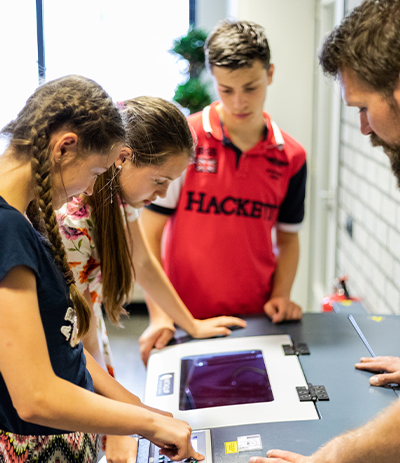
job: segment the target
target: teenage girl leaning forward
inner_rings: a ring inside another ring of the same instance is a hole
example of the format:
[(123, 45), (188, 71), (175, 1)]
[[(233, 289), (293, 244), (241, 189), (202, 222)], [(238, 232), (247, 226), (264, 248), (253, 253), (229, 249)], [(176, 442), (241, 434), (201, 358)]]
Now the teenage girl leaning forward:
[(163, 453), (177, 461), (188, 457), (203, 458), (191, 448), (189, 425), (166, 414), (149, 408), (115, 381), (84, 349), (79, 339), (87, 333), (90, 323), (90, 309), (77, 291), (58, 229), (54, 209), (62, 206), (70, 197), (83, 193), (90, 194), (96, 177), (108, 169), (120, 155), (125, 135), (120, 115), (103, 89), (92, 81), (78, 76), (69, 76), (43, 85), (29, 99), (15, 120), (2, 129), (1, 133), (9, 138), (9, 145), (0, 159), (0, 462), (54, 462), (96, 462), (97, 433), (127, 435), (139, 433), (161, 447)]
[[(147, 293), (157, 300), (163, 310), (180, 326), (194, 337), (199, 338), (230, 334), (229, 325), (245, 326), (245, 322), (235, 317), (219, 317), (203, 320), (194, 319), (170, 283), (157, 259), (149, 251), (137, 219), (139, 215), (138, 209), (160, 197), (164, 197), (171, 181), (180, 176), (190, 161), (193, 151), (193, 141), (191, 132), (185, 117), (175, 105), (157, 97), (140, 97), (119, 103), (127, 134), (126, 143), (113, 167), (100, 176), (95, 185), (92, 196), (75, 198), (58, 212), (58, 219), (69, 262), (79, 289), (84, 295), (95, 316), (89, 330), (83, 341), (85, 347), (110, 374), (114, 374), (111, 352), (101, 308), (102, 302), (109, 319), (117, 324), (121, 314), (125, 313), (122, 304), (128, 300), (135, 279)], [(105, 456), (111, 461), (128, 461), (128, 456), (134, 454), (136, 441), (108, 436)], [(158, 338), (157, 329), (152, 328)], [(170, 330), (175, 331), (172, 324)]]

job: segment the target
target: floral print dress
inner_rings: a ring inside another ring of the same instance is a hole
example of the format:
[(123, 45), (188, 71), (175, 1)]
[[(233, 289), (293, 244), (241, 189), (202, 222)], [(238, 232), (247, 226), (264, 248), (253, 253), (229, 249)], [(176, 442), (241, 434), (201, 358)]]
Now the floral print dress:
[[(93, 305), (97, 326), (97, 331), (99, 346), (106, 364), (109, 373), (114, 377), (114, 370), (112, 356), (104, 319), (101, 307), (102, 297), (102, 282), (99, 256), (94, 241), (94, 225), (90, 206), (84, 202), (81, 198), (75, 197), (71, 201), (62, 207), (57, 213), (57, 217), (64, 245), (68, 255), (69, 264), (74, 274), (76, 283), (78, 290), (82, 293), (89, 291)], [(124, 203), (120, 207), (125, 209), (129, 223), (139, 218), (139, 211)]]

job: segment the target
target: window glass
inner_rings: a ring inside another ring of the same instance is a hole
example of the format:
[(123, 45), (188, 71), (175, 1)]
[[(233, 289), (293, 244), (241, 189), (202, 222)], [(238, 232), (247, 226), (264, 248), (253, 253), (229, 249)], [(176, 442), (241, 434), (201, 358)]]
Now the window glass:
[(155, 95), (171, 100), (176, 87), (182, 80), (181, 72), (185, 69), (185, 64), (168, 51), (172, 48), (173, 39), (185, 34), (189, 24), (189, 6), (187, 0), (154, 0), (150, 1), (118, 0), (44, 0), (44, 19), (47, 80), (71, 73), (81, 74), (93, 79), (103, 86), (116, 101), (142, 95)]
[(38, 85), (37, 47), (36, 24), (36, 3), (31, 0), (20, 0), (16, 1), (0, 1), (0, 36), (1, 52), (0, 101), (0, 124), (1, 128), (14, 118), (24, 105), (26, 100)]

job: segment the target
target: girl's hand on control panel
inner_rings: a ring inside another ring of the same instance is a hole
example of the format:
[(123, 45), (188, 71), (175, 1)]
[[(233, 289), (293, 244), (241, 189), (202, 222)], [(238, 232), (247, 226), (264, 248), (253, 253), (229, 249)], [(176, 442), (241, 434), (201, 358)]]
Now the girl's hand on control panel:
[(228, 328), (233, 326), (238, 327), (245, 328), (247, 324), (244, 320), (236, 317), (225, 316), (216, 317), (202, 320), (196, 319), (194, 321), (194, 331), (189, 334), (194, 338), (200, 339), (201, 338), (206, 338), (218, 336), (228, 336), (232, 331)]

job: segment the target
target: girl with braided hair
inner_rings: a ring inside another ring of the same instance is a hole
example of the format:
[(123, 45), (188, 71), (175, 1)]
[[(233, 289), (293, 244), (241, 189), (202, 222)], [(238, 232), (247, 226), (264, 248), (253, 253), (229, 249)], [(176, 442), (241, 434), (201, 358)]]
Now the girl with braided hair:
[[(102, 312), (102, 303), (110, 320), (116, 324), (125, 312), (122, 304), (129, 299), (134, 281), (138, 281), (142, 288), (156, 300), (161, 308), (180, 326), (195, 338), (230, 334), (229, 325), (245, 326), (245, 322), (235, 317), (218, 317), (198, 321), (190, 313), (170, 283), (158, 261), (148, 249), (138, 222), (138, 209), (160, 197), (164, 197), (171, 182), (180, 176), (188, 165), (193, 153), (193, 140), (191, 131), (184, 115), (174, 104), (157, 97), (144, 96), (118, 103), (125, 123), (126, 135), (125, 144), (115, 164), (96, 181), (92, 195), (74, 198), (58, 212), (61, 233), (71, 266), (79, 289), (85, 296), (94, 314), (88, 335), (83, 340), (84, 346), (105, 370), (114, 375), (111, 351)], [(127, 462), (130, 455), (135, 452), (135, 443), (126, 438), (107, 436), (106, 455), (109, 461)], [(160, 333), (154, 325), (148, 328), (140, 340), (141, 346), (150, 339), (152, 346), (160, 339)], [(168, 337), (174, 332), (174, 324), (170, 323)], [(161, 336), (166, 333), (163, 324)], [(142, 357), (146, 364), (148, 357)]]
[(66, 463), (71, 461), (90, 463), (97, 460), (97, 433), (128, 435), (138, 433), (148, 438), (161, 448), (164, 454), (178, 460), (188, 457), (201, 458), (190, 445), (190, 428), (187, 423), (172, 418), (169, 414), (144, 406), (138, 398), (127, 391), (102, 369), (84, 349), (80, 340), (88, 331), (90, 324), (90, 309), (76, 288), (59, 232), (55, 213), (68, 199), (81, 193), (91, 194), (95, 180), (115, 162), (124, 146), (125, 132), (120, 114), (105, 91), (95, 82), (79, 76), (68, 76), (48, 83), (38, 88), (15, 119), (0, 131), (9, 144), (0, 159), (0, 462)]

